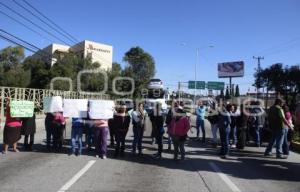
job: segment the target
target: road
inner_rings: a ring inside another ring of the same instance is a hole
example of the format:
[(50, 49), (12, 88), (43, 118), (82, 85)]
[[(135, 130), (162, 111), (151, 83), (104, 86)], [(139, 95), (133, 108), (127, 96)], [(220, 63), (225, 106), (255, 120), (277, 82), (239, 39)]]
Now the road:
[[(128, 132), (126, 156), (123, 158), (114, 159), (112, 156), (113, 150), (109, 149), (108, 159), (104, 160), (95, 158), (93, 153), (85, 154), (79, 157), (73, 156), (68, 156), (69, 148), (66, 146), (63, 153), (58, 154), (46, 152), (44, 141), (45, 134), (42, 121), (38, 122), (39, 127), (36, 137), (35, 151), (31, 152), (22, 151), (18, 153), (9, 152), (7, 155), (0, 155), (0, 192), (7, 192), (23, 191), (56, 192), (70, 191), (79, 192), (87, 191), (92, 192), (96, 191), (103, 192), (110, 191), (123, 192), (158, 192), (162, 191), (171, 192), (175, 191), (188, 192), (209, 192), (213, 191), (220, 192), (238, 191), (249, 192), (256, 192), (268, 191), (272, 192), (293, 191), (300, 191), (300, 155), (292, 152), (288, 160), (282, 160), (263, 157), (264, 146), (260, 148), (248, 147), (243, 151), (231, 150), (229, 159), (220, 159), (217, 155), (218, 149), (212, 148), (209, 144), (204, 145), (197, 141), (189, 139), (186, 144), (187, 157), (185, 161), (174, 162), (172, 159), (172, 151), (165, 150), (161, 160), (152, 159), (152, 155), (156, 150), (156, 145), (152, 145), (149, 137), (150, 133), (149, 124), (146, 132), (146, 136), (144, 140), (144, 156), (140, 157), (133, 157), (130, 153), (130, 147), (132, 139), (132, 132)], [(206, 132), (210, 133), (209, 123), (206, 122)], [(69, 138), (69, 127), (67, 133), (67, 138)], [(189, 133), (191, 137), (194, 135)]]

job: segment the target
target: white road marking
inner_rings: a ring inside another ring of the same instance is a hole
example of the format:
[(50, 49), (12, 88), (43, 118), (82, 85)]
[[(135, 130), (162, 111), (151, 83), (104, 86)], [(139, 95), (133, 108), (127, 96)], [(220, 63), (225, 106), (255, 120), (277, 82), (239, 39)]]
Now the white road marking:
[(233, 192), (241, 192), (241, 191), (227, 176), (223, 173), (222, 172), (216, 164), (212, 162), (209, 162), (209, 164), (211, 167), (221, 178), (229, 187)]
[(96, 161), (94, 160), (89, 161), (76, 175), (75, 175), (63, 186), (57, 191), (60, 192), (64, 192), (68, 190), (83, 174), (88, 171), (88, 170)]

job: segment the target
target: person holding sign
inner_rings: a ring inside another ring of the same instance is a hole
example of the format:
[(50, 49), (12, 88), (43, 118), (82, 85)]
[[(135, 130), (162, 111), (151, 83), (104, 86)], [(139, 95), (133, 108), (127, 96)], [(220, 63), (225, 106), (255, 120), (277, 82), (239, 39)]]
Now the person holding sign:
[(144, 110), (144, 106), (143, 103), (139, 103), (137, 108), (136, 110), (132, 112), (133, 134), (134, 132), (133, 148), (132, 154), (136, 154), (136, 146), (138, 149), (138, 154), (141, 155), (142, 155), (142, 141), (145, 128), (145, 121), (147, 114), (148, 113)]
[(116, 139), (116, 144), (114, 157), (123, 156), (124, 156), (125, 146), (125, 142), (126, 134), (127, 134), (130, 123), (130, 117), (127, 113), (126, 115), (126, 105), (122, 105), (117, 108), (117, 112), (114, 116), (111, 124), (112, 128), (114, 131)]
[(2, 153), (5, 154), (7, 153), (9, 145), (12, 145), (13, 147), (13, 151), (15, 152), (19, 152), (19, 150), (17, 148), (17, 143), (18, 141), (21, 137), (21, 130), (22, 122), (19, 118), (11, 117), (10, 110), (10, 101), (8, 98), (6, 108), (6, 119), (3, 136), (4, 146), (3, 144), (3, 149)]
[(59, 153), (62, 149), (63, 141), (63, 134), (65, 126), (65, 120), (63, 116), (62, 112), (54, 112), (53, 115), (53, 129), (54, 133), (53, 146), (54, 150), (58, 151)]

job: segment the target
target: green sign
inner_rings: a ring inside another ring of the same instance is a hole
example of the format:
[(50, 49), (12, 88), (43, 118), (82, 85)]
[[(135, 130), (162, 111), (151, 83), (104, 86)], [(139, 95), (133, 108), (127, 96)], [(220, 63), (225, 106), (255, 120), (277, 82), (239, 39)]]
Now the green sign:
[(212, 90), (224, 90), (225, 84), (224, 82), (207, 82), (207, 89)]
[(10, 104), (10, 113), (11, 117), (32, 117), (34, 112), (34, 102), (30, 101), (11, 101)]
[(194, 88), (199, 89), (205, 89), (205, 81), (196, 81), (196, 87), (195, 85), (195, 81), (189, 81), (188, 84), (188, 88), (191, 89), (196, 89)]

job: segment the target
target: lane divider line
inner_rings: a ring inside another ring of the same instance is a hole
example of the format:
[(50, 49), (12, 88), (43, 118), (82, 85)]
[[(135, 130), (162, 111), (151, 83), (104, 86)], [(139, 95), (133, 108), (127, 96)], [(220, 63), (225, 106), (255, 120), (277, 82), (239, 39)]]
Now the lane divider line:
[(233, 192), (241, 192), (241, 191), (227, 176), (223, 173), (222, 172), (216, 164), (212, 162), (209, 162), (210, 167), (218, 174), (221, 178), (229, 187), (232, 191)]
[(60, 192), (64, 192), (68, 190), (75, 182), (76, 184), (76, 181), (88, 171), (96, 161), (97, 160), (92, 160), (90, 161), (77, 173), (63, 186), (57, 191)]

